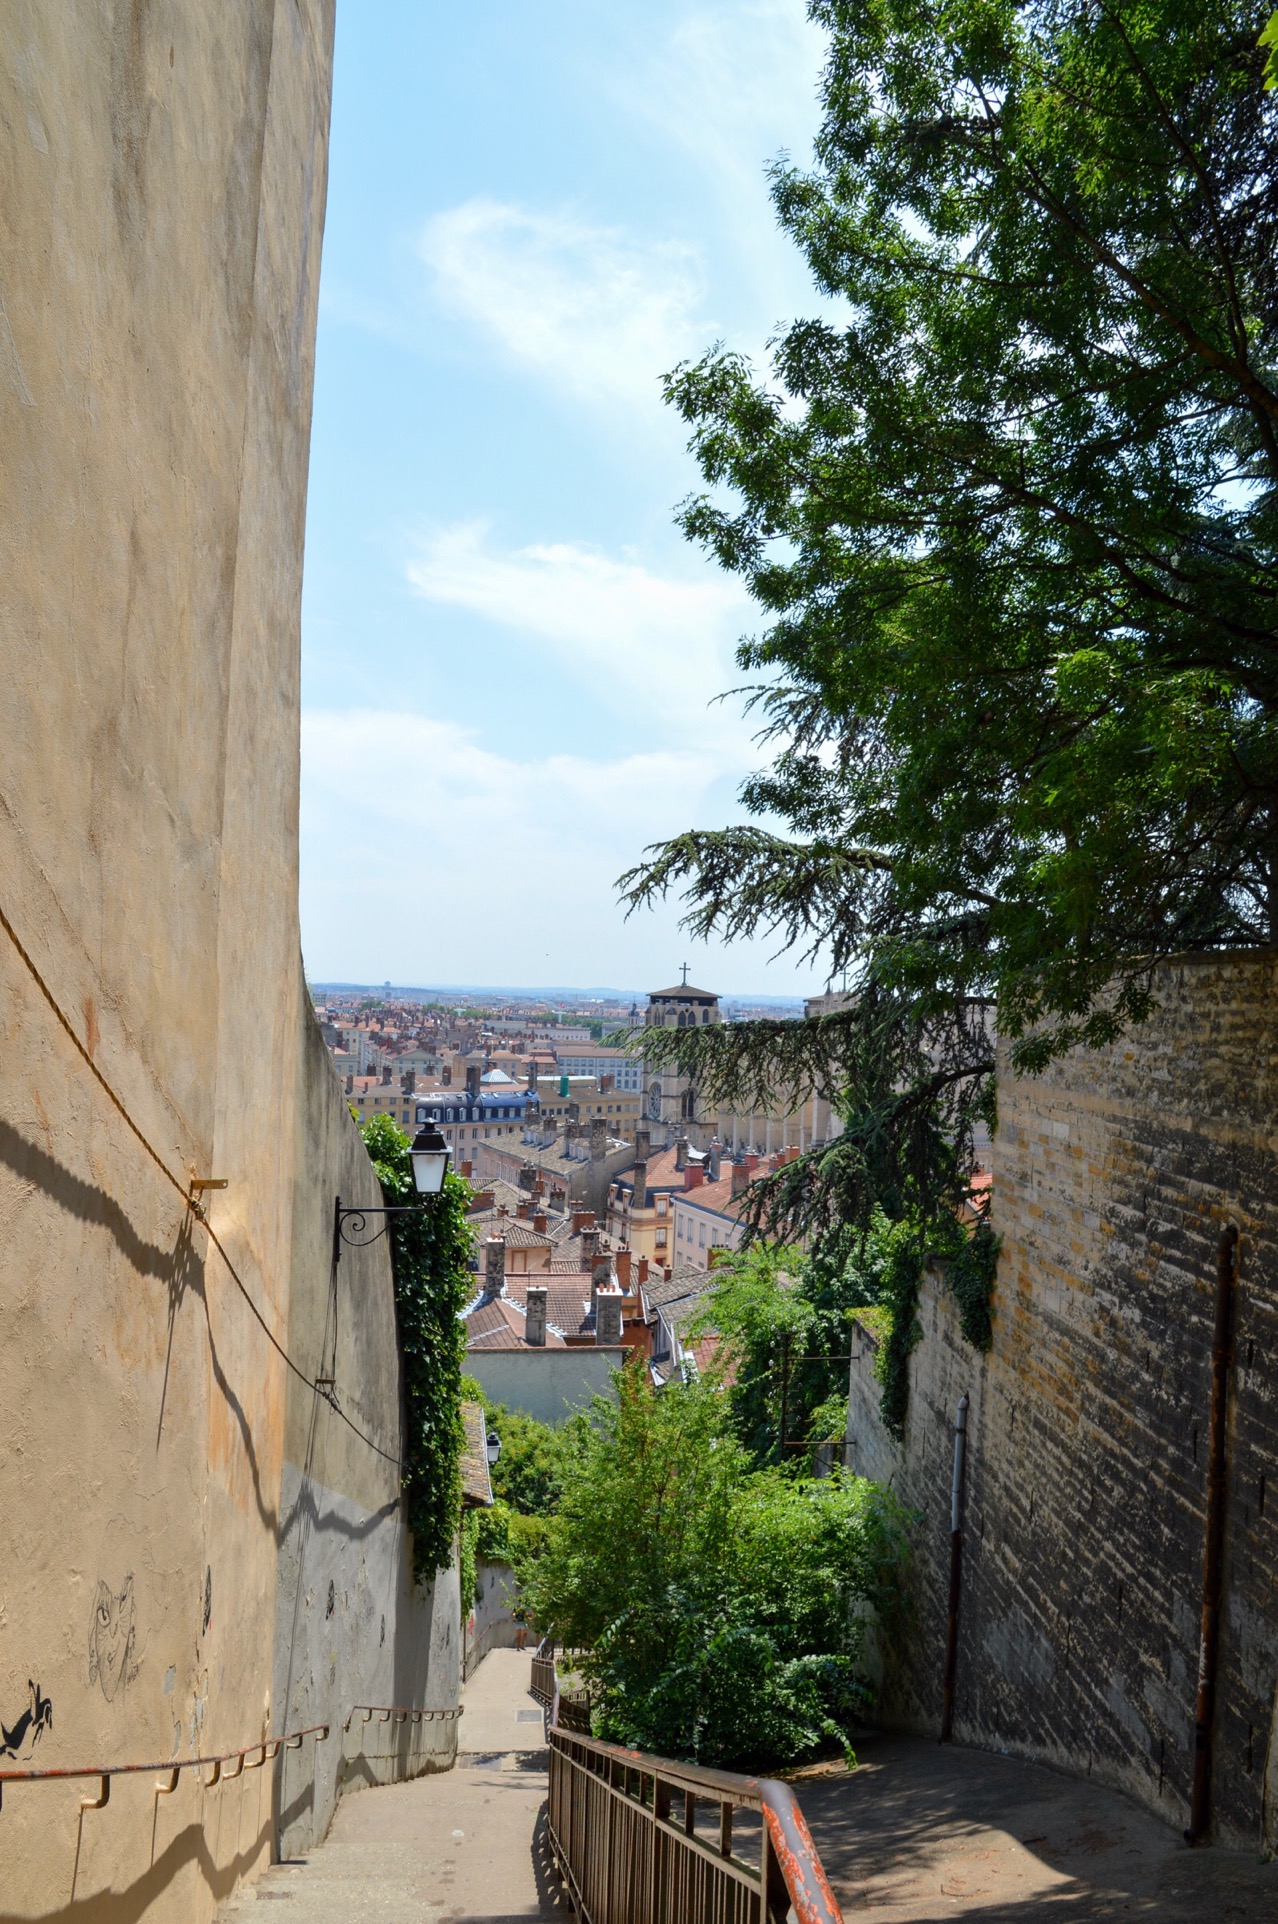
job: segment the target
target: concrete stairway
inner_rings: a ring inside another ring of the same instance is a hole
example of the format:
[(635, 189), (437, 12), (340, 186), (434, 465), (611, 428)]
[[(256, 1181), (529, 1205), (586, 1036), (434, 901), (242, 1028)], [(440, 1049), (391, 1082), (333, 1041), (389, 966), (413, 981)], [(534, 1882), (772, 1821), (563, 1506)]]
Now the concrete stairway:
[[(1075, 1924), (1146, 1917), (1164, 1924), (1273, 1924), (1278, 1917), (1278, 1865), (1218, 1849), (1189, 1850), (1176, 1832), (1111, 1791), (1011, 1759), (920, 1740), (869, 1735), (860, 1746), (861, 1767), (818, 1766), (793, 1780), (825, 1869), (849, 1924), (932, 1924), (952, 1918), (974, 1924), (1043, 1924), (1056, 1915)], [(527, 1695), (530, 1655), (500, 1649), (486, 1658), (466, 1688), (461, 1757), (456, 1771), (343, 1797), (327, 1841), (304, 1862), (280, 1864), (226, 1906), (219, 1917), (244, 1923), (256, 1903), (291, 1899), (290, 1924), (434, 1924), (435, 1919), (497, 1924), (571, 1916), (550, 1873), (544, 1842), (546, 1770), (540, 1715)]]
[(434, 1924), (435, 1920), (472, 1919), (497, 1924), (570, 1915), (556, 1900), (542, 1840), (547, 1779), (541, 1715), (527, 1695), (529, 1654), (499, 1649), (489, 1654), (465, 1688), (459, 1766), (453, 1771), (343, 1796), (326, 1841), (305, 1860), (277, 1865), (223, 1907), (218, 1919), (246, 1924), (260, 1902), (291, 1901), (288, 1924)]

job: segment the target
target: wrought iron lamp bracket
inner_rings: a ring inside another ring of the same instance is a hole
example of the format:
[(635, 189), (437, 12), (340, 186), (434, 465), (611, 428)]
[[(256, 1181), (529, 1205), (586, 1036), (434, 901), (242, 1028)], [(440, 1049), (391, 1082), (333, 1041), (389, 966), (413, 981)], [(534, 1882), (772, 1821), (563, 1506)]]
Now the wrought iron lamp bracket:
[[(369, 1247), (386, 1234), (390, 1226), (388, 1218), (403, 1214), (419, 1214), (423, 1212), (423, 1201), (397, 1206), (342, 1206), (340, 1196), (336, 1196), (334, 1208), (333, 1243), (333, 1265), (340, 1263), (342, 1242), (354, 1248)], [(383, 1218), (382, 1225), (370, 1234), (365, 1234), (370, 1216)]]

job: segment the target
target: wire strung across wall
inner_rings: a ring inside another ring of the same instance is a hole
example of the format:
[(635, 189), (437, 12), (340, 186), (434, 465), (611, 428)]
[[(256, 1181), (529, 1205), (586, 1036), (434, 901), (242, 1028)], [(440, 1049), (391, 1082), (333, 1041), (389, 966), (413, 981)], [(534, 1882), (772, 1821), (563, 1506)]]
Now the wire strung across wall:
[(126, 1105), (99, 1068), (54, 995), (1, 905), (0, 924), (41, 994), (87, 1068), (149, 1158), (180, 1197), (185, 1208), (199, 1221), (224, 1262), (227, 1270), (264, 1335), (290, 1371), (312, 1392), (323, 1399), (346, 1426), (377, 1455), (401, 1470), (404, 1462), (400, 1456), (385, 1450), (339, 1406), (331, 1384), (313, 1379), (291, 1356), (272, 1331), (218, 1235), (212, 1227), (194, 1189), (185, 1188), (130, 1113)]

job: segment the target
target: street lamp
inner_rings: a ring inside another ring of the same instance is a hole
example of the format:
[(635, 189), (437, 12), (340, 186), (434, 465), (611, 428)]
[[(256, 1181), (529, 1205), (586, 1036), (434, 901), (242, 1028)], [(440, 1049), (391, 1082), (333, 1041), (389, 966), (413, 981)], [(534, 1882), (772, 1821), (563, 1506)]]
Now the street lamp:
[(502, 1446), (500, 1437), (495, 1430), (488, 1430), (486, 1438), (486, 1451), (487, 1461), (490, 1469), (495, 1466), (499, 1458)]
[(415, 1185), (421, 1196), (434, 1196), (441, 1192), (450, 1155), (449, 1146), (439, 1129), (434, 1124), (427, 1124), (420, 1129), (411, 1146), (410, 1155)]
[(335, 1199), (333, 1239), (333, 1265), (340, 1263), (342, 1242), (354, 1247), (368, 1247), (386, 1233), (390, 1223), (386, 1220), (373, 1234), (364, 1234), (368, 1226), (367, 1218), (376, 1216), (387, 1219), (398, 1214), (418, 1214), (427, 1201), (441, 1194), (450, 1157), (448, 1143), (435, 1125), (427, 1123), (418, 1132), (410, 1148), (410, 1159), (418, 1200), (410, 1204), (387, 1206), (343, 1206), (339, 1195)]

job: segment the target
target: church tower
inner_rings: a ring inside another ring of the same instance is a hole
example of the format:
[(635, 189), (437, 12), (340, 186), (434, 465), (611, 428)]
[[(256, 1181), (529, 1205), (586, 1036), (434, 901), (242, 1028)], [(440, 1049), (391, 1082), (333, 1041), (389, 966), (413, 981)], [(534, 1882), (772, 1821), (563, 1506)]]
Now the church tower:
[[(646, 1114), (654, 1143), (670, 1144), (682, 1133), (698, 1150), (707, 1147), (714, 1135), (715, 1117), (712, 1111), (704, 1118), (695, 1083), (673, 1066), (665, 1067), (645, 1064)], [(687, 965), (683, 966), (681, 983), (649, 994), (644, 1027), (698, 1027), (721, 1022), (718, 995), (687, 983)]]

